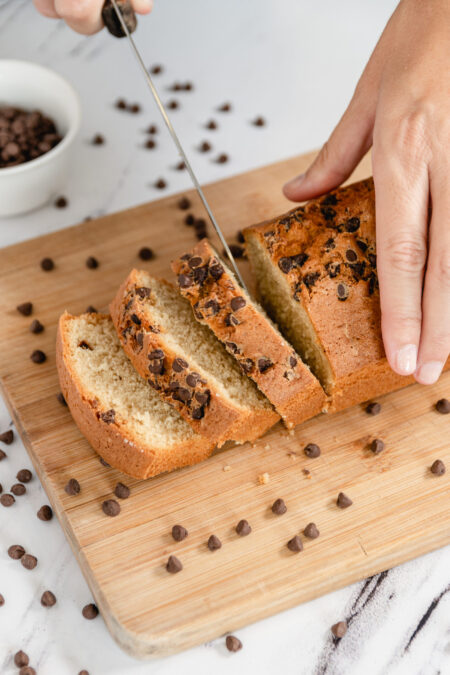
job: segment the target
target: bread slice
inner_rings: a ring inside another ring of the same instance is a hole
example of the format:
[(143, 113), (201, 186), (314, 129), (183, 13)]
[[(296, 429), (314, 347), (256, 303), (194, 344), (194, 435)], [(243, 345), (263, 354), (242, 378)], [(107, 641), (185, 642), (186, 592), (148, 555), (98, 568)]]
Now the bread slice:
[(319, 382), (259, 306), (248, 295), (241, 287), (232, 273), (208, 241), (204, 239), (195, 246), (192, 251), (175, 261), (172, 266), (177, 276), (180, 292), (193, 306), (196, 318), (209, 327), (238, 362), (244, 372), (252, 378), (260, 390), (269, 399), (289, 428), (321, 412), (326, 404), (326, 396)]
[(76, 423), (93, 447), (110, 465), (135, 478), (146, 478), (203, 460), (212, 453), (214, 446), (209, 440), (195, 433), (174, 408), (163, 402), (157, 393), (138, 375), (122, 349), (110, 316), (99, 314), (85, 314), (81, 316), (72, 316), (66, 313), (60, 317), (57, 339), (57, 364), (61, 389)]
[(163, 280), (157, 280), (145, 271), (133, 270), (121, 286), (110, 307), (111, 315), (124, 350), (137, 370), (161, 396), (166, 401), (173, 405), (194, 430), (220, 445), (229, 440), (240, 442), (257, 439), (280, 418), (267, 400), (240, 369), (235, 361), (207, 327), (199, 324), (195, 319), (189, 302), (180, 295), (175, 287)]
[(248, 256), (257, 280), (260, 294), (265, 308), (320, 381), (331, 398), (330, 410), (338, 410), (408, 385), (414, 378), (399, 376), (391, 370), (385, 356), (381, 333), (379, 294), (376, 267), (374, 186), (371, 178), (337, 190), (322, 198), (313, 200), (273, 220), (248, 228), (244, 232)]

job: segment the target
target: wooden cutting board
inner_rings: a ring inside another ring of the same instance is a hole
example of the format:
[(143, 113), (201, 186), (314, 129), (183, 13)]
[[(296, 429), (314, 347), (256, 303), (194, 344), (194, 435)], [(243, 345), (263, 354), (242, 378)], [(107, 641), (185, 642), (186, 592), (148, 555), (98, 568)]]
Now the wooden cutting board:
[[(433, 410), (437, 399), (450, 396), (450, 371), (433, 388), (416, 385), (382, 398), (382, 413), (371, 418), (361, 405), (332, 416), (320, 416), (296, 429), (291, 435), (279, 425), (255, 444), (224, 449), (202, 464), (145, 481), (132, 480), (104, 466), (75, 426), (68, 410), (57, 401), (58, 384), (55, 365), (55, 333), (57, 320), (63, 309), (79, 314), (90, 304), (104, 310), (119, 284), (133, 266), (143, 265), (157, 275), (169, 276), (169, 260), (194, 243), (193, 228), (186, 227), (174, 196), (0, 250), (0, 381), (9, 409), (112, 635), (125, 650), (138, 657), (159, 656), (182, 650), (319, 595), (361, 579), (450, 542), (450, 471), (440, 478), (430, 474), (429, 466), (438, 457), (450, 468), (449, 419)], [(208, 186), (205, 191), (230, 242), (239, 228), (272, 216), (290, 207), (279, 191), (284, 181), (307, 166), (312, 156), (295, 158)], [(101, 509), (102, 500), (110, 497), (119, 479), (132, 489), (117, 518), (106, 518)], [(315, 541), (304, 540), (304, 551), (295, 555), (286, 548), (286, 542), (313, 520), (322, 534)], [(167, 574), (164, 563), (173, 552), (185, 566), (178, 575)], [(173, 524), (182, 524), (190, 531), (187, 540), (176, 544), (170, 534)], [(366, 445), (376, 436), (386, 441), (386, 452), (374, 457)], [(323, 448), (320, 459), (307, 459), (302, 450), (311, 440)], [(142, 264), (136, 252), (146, 244), (157, 252), (154, 261)], [(252, 534), (239, 538), (233, 528), (242, 517), (250, 521)], [(70, 498), (63, 489), (72, 476), (81, 483), (81, 494)], [(346, 510), (337, 509), (335, 499), (342, 489), (355, 503)], [(278, 496), (286, 500), (287, 514), (275, 516), (269, 507)], [(15, 310), (17, 303), (33, 301), (34, 315), (26, 319)], [(209, 552), (205, 543), (212, 532), (223, 541), (221, 550)], [(36, 365), (29, 358), (35, 348), (43, 349), (48, 357), (44, 364)], [(43, 272), (38, 262), (49, 255), (57, 264), (52, 272)], [(39, 336), (27, 330), (33, 317), (46, 326)], [(84, 264), (90, 254), (99, 259), (100, 267), (91, 271)], [(357, 171), (356, 179), (370, 174), (367, 159)], [(188, 193), (198, 217), (203, 215), (196, 195)], [(269, 474), (268, 484), (258, 484), (258, 475)], [(241, 263), (248, 280), (248, 262)]]

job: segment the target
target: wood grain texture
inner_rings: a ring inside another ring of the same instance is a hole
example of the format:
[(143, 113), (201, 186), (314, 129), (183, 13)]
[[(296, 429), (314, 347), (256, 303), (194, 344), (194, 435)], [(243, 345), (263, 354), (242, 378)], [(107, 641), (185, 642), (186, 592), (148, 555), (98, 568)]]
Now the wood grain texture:
[[(202, 464), (143, 482), (129, 479), (104, 466), (76, 428), (67, 409), (57, 402), (58, 383), (55, 366), (55, 335), (57, 319), (64, 309), (79, 314), (90, 304), (105, 310), (117, 287), (132, 267), (141, 265), (157, 275), (170, 277), (169, 261), (194, 242), (194, 232), (182, 223), (185, 213), (176, 207), (177, 197), (171, 197), (1, 250), (0, 255), (0, 301), (3, 320), (0, 329), (0, 383), (13, 417), (112, 635), (122, 647), (137, 657), (159, 656), (182, 650), (309, 599), (378, 572), (450, 542), (450, 471), (438, 478), (428, 471), (433, 460), (440, 457), (450, 468), (449, 419), (433, 410), (437, 399), (450, 396), (450, 372), (431, 388), (416, 385), (381, 398), (382, 414), (370, 418), (361, 405), (331, 416), (320, 416), (301, 425), (291, 435), (279, 424), (255, 444), (224, 449)], [(295, 158), (208, 186), (205, 191), (229, 239), (240, 228), (290, 208), (278, 189), (285, 179), (305, 168), (312, 156)], [(116, 518), (107, 518), (100, 509), (120, 479), (130, 487), (131, 495)], [(296, 555), (286, 549), (286, 541), (300, 532), (313, 520), (322, 534), (315, 541), (304, 540), (304, 551)], [(182, 561), (184, 568), (178, 575), (167, 574), (164, 564), (171, 553)], [(139, 261), (136, 252), (145, 244), (155, 249), (156, 259), (146, 264)], [(307, 459), (302, 448), (312, 440), (323, 448), (320, 459)], [(188, 538), (180, 543), (173, 542), (170, 531), (177, 522), (189, 530)], [(375, 436), (385, 440), (386, 451), (375, 457), (366, 447)], [(233, 528), (244, 517), (254, 529), (248, 537), (238, 537)], [(81, 494), (68, 497), (63, 488), (72, 476), (81, 483)], [(346, 510), (337, 509), (335, 499), (342, 489), (355, 503)], [(286, 501), (288, 512), (276, 517), (269, 507), (278, 496)], [(17, 303), (33, 301), (33, 317), (23, 317), (15, 309)], [(37, 348), (46, 351), (46, 363), (34, 365), (28, 356)], [(48, 255), (57, 263), (53, 272), (42, 272), (38, 261)], [(210, 534), (216, 534), (224, 545), (213, 553), (205, 545)], [(27, 326), (37, 317), (46, 328), (39, 336), (30, 333)], [(101, 262), (97, 270), (87, 269), (84, 261), (92, 254)], [(368, 176), (370, 169), (366, 159), (353, 178)], [(258, 476), (265, 471), (271, 476), (268, 484), (258, 485)], [(196, 196), (190, 194), (196, 215), (203, 216)], [(240, 265), (248, 281), (247, 262)]]

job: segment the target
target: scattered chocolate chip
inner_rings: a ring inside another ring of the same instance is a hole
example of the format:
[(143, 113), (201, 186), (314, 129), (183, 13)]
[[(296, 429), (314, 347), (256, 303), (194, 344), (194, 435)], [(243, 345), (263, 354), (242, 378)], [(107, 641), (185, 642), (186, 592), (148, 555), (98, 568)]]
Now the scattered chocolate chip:
[(15, 560), (17, 560), (21, 558), (25, 553), (25, 549), (20, 545), (11, 545), (8, 549), (8, 553), (9, 557)]
[(188, 213), (190, 214), (187, 214), (184, 220), (184, 222), (187, 226), (191, 226), (194, 225), (195, 221), (195, 218), (193, 214), (192, 213)]
[(60, 196), (55, 200), (54, 204), (56, 208), (61, 209), (66, 208), (68, 205), (68, 201), (66, 197), (62, 196)]
[(211, 144), (207, 141), (203, 141), (199, 146), (198, 148), (200, 152), (204, 153), (209, 152), (212, 148)]
[(121, 482), (118, 482), (114, 490), (114, 492), (115, 496), (121, 499), (127, 499), (130, 495), (130, 488)]
[(29, 664), (29, 658), (27, 654), (24, 651), (20, 650), (14, 656), (14, 664), (19, 668), (26, 666)]
[(34, 334), (38, 334), (42, 332), (44, 329), (44, 327), (38, 319), (34, 319), (30, 325), (30, 332)]
[(100, 456), (99, 460), (102, 465), (107, 468), (111, 468), (109, 463), (108, 463), (101, 457)]
[(376, 255), (371, 253), (368, 254), (368, 259), (372, 268), (376, 268)]
[(257, 116), (252, 122), (253, 125), (259, 127), (265, 126), (266, 122), (264, 118), (260, 116)]
[(218, 111), (223, 112), (230, 112), (232, 108), (231, 103), (227, 102), (225, 102), (218, 107)]
[(338, 495), (337, 502), (336, 502), (338, 507), (343, 509), (348, 507), (352, 505), (354, 503), (353, 502), (345, 493), (341, 492)]
[(44, 591), (41, 597), (41, 605), (45, 607), (51, 607), (55, 605), (56, 603), (56, 597), (51, 591), (47, 590), (45, 591)]
[(236, 636), (232, 635), (228, 635), (226, 638), (226, 646), (229, 652), (235, 652), (239, 651), (242, 647), (242, 643)]
[(50, 258), (46, 257), (41, 260), (40, 265), (42, 270), (45, 271), (50, 271), (54, 269), (55, 265), (54, 266), (54, 261)]
[(291, 551), (297, 553), (297, 552), (301, 552), (303, 549), (303, 545), (301, 540), (299, 536), (297, 535), (290, 539), (287, 543), (287, 548)]
[(134, 313), (131, 314), (131, 319), (134, 324), (140, 326), (141, 324), (142, 323), (140, 318)]
[(34, 363), (39, 364), (40, 364), (46, 361), (46, 354), (41, 350), (34, 350), (31, 355), (31, 359)]
[(350, 233), (354, 233), (355, 232), (359, 229), (360, 225), (360, 219), (357, 217), (352, 217), (347, 220), (345, 224), (345, 230)]
[(332, 626), (331, 629), (332, 634), (337, 638), (341, 639), (346, 633), (347, 631), (347, 622), (345, 621), (340, 621)]
[(94, 603), (90, 603), (86, 605), (85, 605), (82, 610), (82, 614), (85, 619), (91, 620), (95, 619), (98, 615), (99, 611), (97, 607)]
[(371, 443), (370, 447), (371, 451), (375, 454), (379, 454), (385, 449), (385, 445), (384, 442), (380, 439), (374, 439)]
[(246, 306), (246, 301), (244, 297), (240, 296), (237, 296), (232, 298), (230, 304), (232, 311), (236, 312), (237, 311), (242, 308)]
[(367, 251), (368, 245), (366, 242), (360, 239), (358, 239), (357, 241), (356, 239), (356, 244), (360, 250), (364, 253)]
[(366, 413), (373, 416), (378, 415), (381, 411), (381, 406), (382, 405), (377, 402), (372, 402), (367, 405), (365, 409)]
[(4, 605), (5, 604), (5, 600), (3, 595), (1, 593), (0, 596), (0, 607)]
[(30, 570), (34, 569), (37, 565), (38, 561), (36, 557), (30, 554), (26, 553), (21, 557), (21, 563), (23, 567), (29, 570)]
[(72, 478), (71, 478), (66, 485), (64, 489), (66, 493), (70, 496), (74, 496), (79, 494), (81, 490), (80, 484), (79, 483), (76, 479)]
[(250, 534), (252, 530), (247, 520), (243, 519), (238, 522), (238, 523), (235, 529), (236, 529), (237, 534), (241, 536), (246, 536)]
[(91, 143), (94, 145), (103, 145), (105, 142), (104, 136), (98, 133), (93, 136)]
[(7, 493), (0, 495), (0, 502), (4, 507), (8, 507), (12, 506), (15, 502), (15, 498), (11, 494)]
[(219, 549), (223, 546), (219, 538), (215, 535), (211, 535), (208, 539), (207, 546), (210, 551), (214, 551)]
[(215, 160), (216, 163), (221, 164), (228, 162), (229, 157), (228, 156), (226, 153), (221, 153), (223, 154), (219, 154)]
[(200, 405), (205, 406), (209, 404), (210, 400), (210, 390), (208, 389), (203, 390), (205, 391), (197, 392), (195, 394), (195, 398)]
[(0, 461), (1, 461), (7, 457), (6, 453), (4, 451), (0, 450)]
[(179, 102), (175, 99), (171, 99), (167, 104), (167, 108), (170, 110), (174, 110), (179, 108)]
[(309, 289), (314, 286), (320, 275), (318, 271), (313, 273), (307, 274), (303, 277), (303, 282), (308, 289)]
[(118, 99), (115, 104), (115, 107), (122, 110), (126, 109), (127, 105), (125, 100), (123, 99)]
[(139, 104), (135, 103), (127, 106), (128, 111), (134, 114), (136, 114), (140, 112), (141, 111), (141, 107)]
[(188, 368), (188, 363), (183, 359), (179, 357), (178, 357), (176, 358), (175, 358), (172, 364), (172, 369), (176, 372), (181, 372), (186, 369)]
[(85, 309), (85, 313), (98, 313), (98, 311), (94, 306), (90, 305)]
[(436, 409), (439, 413), (444, 414), (449, 414), (450, 412), (450, 401), (447, 399), (443, 398), (443, 399), (438, 400), (435, 406)]
[(287, 257), (283, 257), (278, 260), (278, 265), (282, 272), (286, 274), (293, 268), (293, 262), (291, 258)]
[(204, 416), (204, 408), (202, 407), (198, 407), (193, 409), (191, 415), (193, 420), (199, 420), (203, 418)]
[(67, 406), (67, 403), (65, 398), (61, 391), (56, 396), (57, 400), (61, 405), (66, 406)]
[(258, 369), (261, 374), (265, 373), (268, 370), (273, 366), (273, 362), (268, 358), (264, 357), (258, 359), (257, 363)]
[(91, 256), (89, 256), (86, 261), (86, 266), (90, 269), (94, 269), (98, 268), (99, 264), (97, 259), (95, 257)]
[(175, 167), (175, 168), (177, 171), (181, 171), (185, 169), (186, 167), (185, 163), (184, 161), (180, 161)]
[(320, 456), (321, 452), (320, 447), (317, 445), (313, 443), (309, 443), (305, 446), (304, 451), (305, 455), (310, 458), (316, 458)]
[(174, 525), (172, 528), (172, 536), (174, 540), (178, 542), (182, 541), (188, 536), (188, 532), (187, 529), (180, 525)]
[(13, 430), (10, 429), (0, 434), (0, 441), (8, 445), (12, 444), (12, 443), (14, 439), (14, 434)]
[(102, 502), (102, 509), (106, 516), (114, 517), (120, 513), (121, 508), (118, 502), (112, 499), (109, 499)]
[(111, 409), (110, 410), (103, 412), (99, 415), (99, 417), (104, 423), (109, 424), (115, 423), (115, 410)]
[(24, 316), (28, 316), (32, 314), (33, 306), (31, 302), (26, 302), (20, 304), (16, 307), (17, 311)]
[(321, 208), (321, 212), (324, 217), (326, 221), (331, 221), (335, 218), (336, 214), (336, 211), (330, 206), (323, 206), (325, 207)]
[(348, 262), (355, 262), (357, 259), (357, 255), (355, 251), (351, 249), (347, 249), (345, 253), (345, 256)]
[(153, 135), (157, 133), (158, 131), (158, 129), (156, 125), (154, 123), (147, 128), (146, 133), (149, 134)]
[(16, 476), (18, 480), (22, 483), (26, 483), (30, 482), (32, 478), (32, 474), (30, 470), (26, 469), (21, 469), (23, 470), (19, 470)]
[(50, 506), (48, 505), (44, 505), (42, 506), (41, 506), (37, 513), (37, 517), (42, 521), (49, 521), (51, 520), (53, 516), (53, 512)]
[(440, 476), (444, 474), (446, 470), (444, 463), (440, 460), (438, 459), (433, 462), (430, 469), (433, 474)]
[(207, 129), (211, 130), (215, 130), (219, 127), (218, 126), (215, 120), (211, 119), (205, 125)]
[(340, 301), (344, 301), (348, 298), (349, 292), (349, 291), (346, 285), (340, 282), (337, 286), (337, 296)]
[(157, 189), (165, 189), (167, 186), (167, 184), (165, 180), (161, 178), (154, 183), (154, 187)]
[(274, 514), (278, 515), (282, 515), (286, 513), (287, 509), (286, 505), (283, 499), (279, 498), (275, 500), (275, 501), (272, 505), (271, 509)]
[(11, 487), (10, 492), (16, 496), (23, 496), (26, 492), (26, 486), (20, 483), (16, 483)]
[(183, 569), (183, 566), (181, 562), (176, 556), (172, 555), (168, 558), (168, 560), (166, 564), (166, 569), (169, 573), (173, 574), (177, 573)]
[(163, 68), (162, 65), (158, 64), (156, 64), (151, 67), (150, 71), (152, 75), (157, 75), (162, 73), (163, 72)]
[(240, 322), (237, 317), (233, 314), (232, 313), (228, 313), (225, 317), (225, 324), (228, 326), (236, 326), (240, 324)]
[(320, 533), (315, 523), (311, 522), (305, 528), (303, 532), (305, 536), (311, 539), (314, 539), (319, 537)]
[(191, 372), (193, 373), (188, 374), (186, 378), (186, 383), (187, 383), (189, 387), (195, 388), (197, 384), (200, 379), (200, 375), (195, 372)]
[(216, 262), (214, 264), (210, 264), (209, 271), (209, 273), (214, 280), (217, 281), (221, 278), (224, 273), (224, 269), (222, 265), (220, 263)]
[(150, 149), (154, 149), (156, 146), (156, 142), (151, 138), (145, 142), (145, 148)]
[(194, 256), (189, 259), (188, 264), (191, 269), (193, 269), (197, 268), (201, 266), (203, 261), (201, 257), (197, 256)]
[(182, 210), (186, 210), (190, 208), (191, 204), (190, 200), (185, 196), (184, 196), (178, 200), (177, 204), (178, 208)]
[(150, 288), (146, 287), (140, 287), (136, 288), (136, 294), (139, 298), (144, 299), (150, 297), (151, 293), (151, 292)]
[(192, 286), (192, 281), (191, 279), (188, 275), (182, 274), (178, 276), (178, 283), (181, 288), (187, 288), (191, 286)]

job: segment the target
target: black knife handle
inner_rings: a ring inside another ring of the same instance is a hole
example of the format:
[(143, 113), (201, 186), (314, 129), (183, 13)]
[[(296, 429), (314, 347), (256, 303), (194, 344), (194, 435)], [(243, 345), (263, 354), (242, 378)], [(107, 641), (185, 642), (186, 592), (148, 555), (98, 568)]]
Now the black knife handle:
[[(102, 16), (105, 26), (112, 35), (119, 38), (125, 37), (125, 32), (124, 32), (111, 0), (106, 0), (102, 10)], [(116, 2), (126, 25), (130, 33), (133, 33), (137, 26), (137, 19), (130, 0), (116, 0)]]

